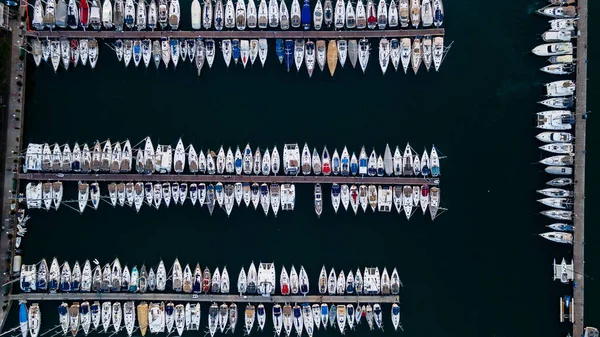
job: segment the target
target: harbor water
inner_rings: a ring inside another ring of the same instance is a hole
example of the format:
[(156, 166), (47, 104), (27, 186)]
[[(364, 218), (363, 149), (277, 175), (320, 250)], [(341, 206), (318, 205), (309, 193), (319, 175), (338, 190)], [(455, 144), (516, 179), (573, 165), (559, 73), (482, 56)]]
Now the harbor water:
[[(282, 265), (305, 265), (314, 291), (321, 265), (347, 270), (368, 265), (398, 269), (404, 285), (400, 294), (404, 336), (565, 336), (572, 326), (559, 322), (559, 297), (573, 292), (571, 287), (552, 280), (552, 258), (571, 257), (571, 246), (554, 244), (538, 236), (549, 222), (536, 212), (543, 210), (534, 191), (551, 179), (536, 162), (542, 157), (535, 137), (534, 112), (546, 110), (535, 102), (543, 99), (543, 84), (555, 79), (537, 70), (546, 62), (528, 52), (541, 41), (539, 34), (547, 29), (547, 20), (533, 13), (546, 2), (512, 3), (468, 0), (460, 2), (445, 1), (445, 44), (455, 41), (438, 73), (421, 68), (418, 75), (393, 72), (391, 66), (383, 77), (377, 61), (377, 41), (371, 40), (372, 50), (366, 75), (348, 65), (338, 68), (334, 77), (317, 69), (310, 80), (305, 69), (288, 71), (276, 59), (274, 41), (270, 41), (266, 67), (225, 66), (219, 50), (212, 71), (205, 66), (199, 78), (192, 63), (179, 64), (178, 69), (124, 68), (102, 40), (97, 69), (79, 68), (55, 73), (48, 64), (36, 69), (32, 62), (28, 65), (25, 142), (91, 143), (103, 139), (138, 141), (149, 134), (156, 143), (175, 143), (180, 136), (198, 150), (250, 145), (270, 148), (292, 142), (307, 143), (310, 147), (360, 150), (361, 144), (382, 153), (386, 144), (403, 146), (407, 141), (420, 153), (433, 144), (448, 158), (441, 160), (441, 206), (449, 209), (434, 221), (417, 213), (408, 222), (403, 214), (332, 212), (329, 184), (324, 186), (324, 212), (319, 220), (313, 210), (312, 185), (296, 186), (296, 210), (265, 218), (261, 210), (239, 208), (228, 218), (222, 210), (209, 217), (207, 209), (187, 205), (156, 210), (145, 206), (137, 215), (133, 209), (102, 205), (98, 211), (74, 212), (62, 206), (58, 212), (32, 211), (23, 245), (24, 263), (33, 263), (43, 258), (73, 261), (97, 258), (103, 264), (118, 257), (123, 265), (155, 265), (162, 257), (169, 265), (177, 256), (181, 262), (212, 267), (227, 265), (232, 275), (252, 261), (275, 262), (278, 274)], [(593, 122), (588, 132), (587, 221), (586, 264), (588, 302), (600, 296), (595, 276), (600, 274), (597, 220), (593, 207), (598, 199), (591, 187), (599, 184), (596, 172), (600, 164), (594, 147), (600, 140)], [(349, 336), (393, 335), (388, 306), (384, 306), (386, 331), (368, 332), (365, 323)], [(43, 303), (43, 331), (59, 323), (55, 303)], [(598, 326), (600, 310), (593, 304), (586, 307), (586, 324)], [(182, 1), (182, 29), (189, 29), (189, 2)], [(589, 110), (594, 111), (596, 83), (589, 81)], [(77, 197), (75, 183), (65, 185), (65, 200)], [(589, 79), (594, 79), (600, 72), (592, 61), (589, 66)], [(17, 325), (15, 306), (6, 327)], [(317, 331), (316, 336), (339, 334), (335, 331)], [(207, 307), (203, 307), (202, 325), (206, 324)], [(592, 2), (590, 12), (600, 7)], [(599, 48), (590, 45), (591, 55)]]

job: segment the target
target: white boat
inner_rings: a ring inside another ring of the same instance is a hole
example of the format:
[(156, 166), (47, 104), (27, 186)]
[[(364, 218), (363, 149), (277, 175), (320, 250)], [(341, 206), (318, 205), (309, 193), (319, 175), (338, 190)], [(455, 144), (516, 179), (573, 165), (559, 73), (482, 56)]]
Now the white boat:
[(246, 334), (251, 334), (254, 323), (256, 314), (256, 310), (254, 306), (255, 305), (248, 304), (244, 312), (245, 320), (244, 319), (245, 326), (245, 330)]
[(191, 23), (192, 29), (193, 29), (197, 30), (201, 28), (202, 21), (201, 8), (200, 4), (198, 0), (193, 0), (191, 6)]
[(356, 6), (356, 28), (359, 29), (365, 29), (367, 26), (367, 22), (366, 11), (363, 3), (362, 0), (358, 0)]
[(411, 47), (411, 40), (408, 38), (403, 38), (401, 39), (400, 48), (400, 56), (403, 67), (405, 73), (408, 73), (407, 72), (411, 59), (412, 52)]
[(537, 10), (537, 13), (541, 15), (550, 17), (555, 18), (573, 18), (577, 17), (577, 10), (575, 6), (547, 6)]
[(268, 8), (267, 4), (265, 0), (261, 0), (259, 4), (258, 13), (258, 28), (263, 29), (267, 28), (268, 22)]
[(547, 92), (546, 96), (552, 97), (569, 96), (574, 95), (576, 86), (574, 82), (570, 80), (559, 80), (561, 81), (556, 81), (544, 84)]
[(215, 29), (220, 32), (223, 28), (224, 20), (224, 9), (222, 0), (217, 0), (216, 5), (214, 11), (214, 21)]
[(567, 42), (571, 40), (574, 36), (574, 31), (572, 30), (549, 30), (551, 31), (547, 31), (542, 34), (542, 39), (547, 42)]
[(320, 30), (322, 26), (323, 22), (323, 9), (322, 5), (321, 0), (317, 0), (313, 13), (313, 25), (315, 30)]
[(325, 25), (329, 28), (333, 22), (333, 11), (332, 0), (325, 0), (324, 5), (324, 21)]
[(567, 30), (572, 31), (576, 30), (577, 24), (578, 19), (552, 19), (554, 20), (549, 20), (551, 30), (554, 31)]
[(251, 187), (251, 200), (255, 210), (257, 209), (260, 202), (260, 187), (258, 183), (253, 183)]
[(379, 59), (380, 67), (382, 71), (384, 75), (386, 71), (389, 63), (390, 57), (390, 45), (389, 41), (385, 38), (380, 39), (379, 48)]
[(388, 24), (390, 28), (393, 28), (398, 26), (399, 25), (398, 8), (396, 2), (393, 0), (390, 3), (388, 11)]
[(256, 28), (257, 24), (257, 12), (254, 0), (249, 0), (248, 2), (246, 14), (247, 14), (247, 26), (252, 29)]
[(319, 218), (322, 213), (323, 208), (322, 191), (321, 186), (318, 182), (314, 187), (314, 202), (315, 212)]
[(418, 37), (414, 39), (412, 47), (412, 63), (413, 71), (416, 75), (420, 66), (422, 57), (421, 42), (419, 38)]
[(294, 266), (292, 265), (290, 272), (290, 276), (289, 280), (290, 284), (290, 292), (295, 295), (298, 294), (299, 290), (299, 280), (298, 275), (296, 271)]
[(177, 30), (179, 26), (180, 18), (180, 7), (179, 0), (172, 0), (168, 2), (170, 3), (169, 4), (168, 23), (172, 30)]
[(272, 29), (279, 26), (279, 8), (277, 0), (269, 0), (268, 9), (268, 19), (269, 25)]
[(334, 16), (334, 25), (336, 29), (343, 29), (345, 24), (345, 18), (346, 16), (344, 2), (343, 0), (336, 0)]
[[(236, 3), (235, 12), (236, 28), (239, 30), (244, 30), (246, 27), (246, 8), (245, 1), (243, 0), (238, 0)], [(244, 41), (243, 39), (242, 42)]]
[(562, 63), (558, 63), (556, 64), (552, 64), (545, 66), (539, 69), (542, 71), (550, 74), (561, 75), (571, 74), (572, 73), (574, 68), (572, 64)]
[(304, 330), (306, 330), (307, 333), (309, 337), (312, 337), (314, 330), (314, 322), (312, 310), (310, 304), (306, 303), (305, 302), (302, 306), (302, 314)]
[(572, 54), (573, 50), (573, 45), (569, 42), (558, 42), (554, 43), (550, 43), (539, 45), (532, 49), (532, 53), (538, 56), (548, 56), (561, 55)]
[(356, 16), (355, 11), (353, 5), (351, 1), (348, 1), (346, 7), (345, 12), (346, 16), (345, 20), (346, 28), (349, 29), (354, 29), (356, 26)]
[(242, 61), (242, 63), (244, 67), (245, 68), (250, 58), (250, 45), (248, 40), (241, 40), (240, 43), (240, 53)]
[(560, 131), (561, 130), (570, 130), (574, 122), (574, 118), (569, 110), (555, 110), (542, 112), (537, 113), (537, 127), (541, 129), (554, 130)]
[(569, 143), (549, 143), (551, 144), (546, 144), (539, 147), (541, 149), (552, 153), (561, 154), (567, 154), (572, 153), (574, 149), (573, 144)]
[(306, 42), (305, 55), (305, 60), (307, 71), (309, 75), (309, 77), (312, 77), (315, 65), (315, 44), (314, 42), (310, 40)]
[(60, 56), (62, 60), (62, 63), (66, 71), (67, 70), (68, 70), (70, 62), (71, 62), (72, 50), (70, 46), (69, 42), (66, 38), (62, 38), (61, 40), (60, 38)]
[[(214, 310), (216, 309), (216, 303), (213, 303), (209, 309), (209, 330), (212, 336), (214, 331), (216, 331), (215, 327), (218, 325), (219, 330), (223, 333), (226, 329), (229, 316), (228, 313), (228, 308), (227, 304), (223, 303), (218, 307), (218, 311)], [(215, 311), (217, 316), (215, 318)]]
[(377, 24), (379, 29), (385, 29), (387, 25), (388, 21), (388, 16), (387, 18), (388, 12), (387, 5), (385, 0), (380, 0), (378, 5), (377, 8)]
[(300, 6), (298, 0), (293, 0), (292, 3), (290, 13), (291, 27), (296, 28), (300, 27), (301, 23), (301, 11)]
[(540, 212), (542, 214), (552, 219), (562, 220), (566, 220), (568, 221), (572, 220), (573, 214), (573, 212), (568, 210), (560, 210), (550, 209), (552, 210), (547, 210)]
[(202, 24), (203, 28), (207, 30), (211, 28), (212, 25), (213, 15), (212, 1), (208, 0), (204, 0), (203, 3), (203, 9)]
[(573, 197), (575, 192), (567, 190), (558, 188), (545, 188), (547, 189), (537, 190), (537, 192), (543, 195), (550, 197)]
[(544, 233), (540, 234), (540, 236), (548, 240), (559, 243), (569, 244), (573, 244), (573, 236), (571, 233), (557, 232), (546, 232), (548, 233)]
[(297, 71), (300, 71), (304, 58), (304, 53), (305, 55), (304, 48), (305, 50), (304, 45), (305, 44), (303, 39), (296, 39), (294, 42), (294, 58)]
[(443, 37), (434, 37), (433, 42), (434, 47), (433, 48), (433, 60), (434, 66), (436, 71), (439, 71), (440, 66), (443, 59), (444, 51)]
[[(272, 311), (272, 318), (275, 331), (276, 335), (280, 336), (283, 326), (283, 320), (282, 309), (281, 305), (277, 303), (273, 306)], [(260, 320), (259, 323), (260, 325)]]
[(565, 132), (541, 132), (543, 133), (539, 133), (536, 137), (537, 139), (543, 142), (550, 143), (566, 143), (571, 142), (573, 141), (573, 137), (571, 133)]
[(337, 305), (336, 310), (335, 319), (341, 334), (344, 334), (347, 316), (346, 307), (345, 305)]
[(270, 199), (270, 194), (269, 187), (266, 183), (262, 183), (260, 187), (260, 203), (266, 216), (267, 216), (269, 211), (271, 198)]
[(244, 269), (243, 266), (238, 276), (237, 285), (238, 293), (243, 294), (247, 293), (246, 292), (247, 286), (247, 277)]
[(337, 213), (340, 203), (341, 199), (340, 198), (340, 194), (341, 192), (339, 184), (335, 183), (332, 186), (331, 193), (331, 197), (333, 208), (335, 213)]
[(359, 45), (359, 63), (364, 74), (366, 70), (368, 63), (370, 52), (370, 45), (367, 39), (365, 38), (364, 38), (360, 40)]
[(229, 67), (232, 57), (232, 51), (231, 40), (227, 39), (221, 41), (221, 46), (223, 57), (227, 66), (228, 67)]
[(347, 41), (342, 39), (343, 40), (337, 40), (337, 44), (338, 58), (342, 67), (344, 67), (347, 58), (347, 54), (348, 50)]

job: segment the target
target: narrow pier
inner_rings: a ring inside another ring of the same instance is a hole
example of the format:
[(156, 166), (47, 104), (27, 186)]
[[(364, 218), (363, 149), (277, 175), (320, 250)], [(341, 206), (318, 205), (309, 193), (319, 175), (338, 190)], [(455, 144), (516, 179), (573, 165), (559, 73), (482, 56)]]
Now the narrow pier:
[(574, 226), (573, 257), (574, 261), (573, 306), (574, 321), (572, 337), (582, 336), (584, 332), (584, 283), (585, 279), (584, 266), (584, 243), (585, 223), (584, 219), (585, 197), (585, 173), (587, 108), (586, 104), (587, 92), (587, 70), (588, 50), (587, 46), (588, 24), (588, 0), (578, 0), (579, 14), (578, 28), (580, 32), (577, 42), (576, 102), (575, 143), (574, 184)]
[[(2, 224), (7, 229), (0, 231), (0, 270), (9, 272), (0, 273), (0, 284), (4, 285), (0, 290), (0, 300), (2, 308), (0, 308), (0, 331), (2, 331), (12, 303), (5, 294), (10, 292), (12, 288), (12, 283), (8, 284), (12, 271), (12, 265), (14, 257), (14, 239), (16, 235), (16, 226), (10, 229), (8, 221), (13, 220), (16, 225), (13, 207), (17, 206), (14, 199), (19, 188), (19, 182), (13, 180), (17, 167), (12, 154), (21, 152), (24, 114), (25, 90), (25, 74), (26, 60), (21, 61), (19, 58), (21, 54), (21, 46), (25, 45), (24, 41), (25, 37), (24, 31), (20, 29), (18, 20), (10, 19), (7, 24), (10, 31), (10, 37), (8, 41), (11, 43), (10, 58), (10, 69), (7, 69), (8, 81), (8, 102), (2, 102), (2, 108), (4, 115), (2, 121), (3, 132), (0, 151), (3, 155), (3, 167), (1, 176), (2, 182)], [(15, 14), (18, 17), (23, 16), (27, 5), (26, 1), (22, 0)], [(10, 11), (9, 7), (5, 5), (5, 11)], [(8, 237), (9, 232), (12, 238)]]
[(300, 175), (296, 176), (282, 175), (275, 176), (253, 175), (197, 175), (183, 174), (179, 175), (175, 174), (150, 174), (152, 175), (127, 173), (121, 174), (111, 174), (107, 173), (99, 174), (88, 174), (66, 173), (62, 174), (58, 173), (20, 173), (16, 176), (19, 180), (40, 181), (87, 181), (110, 182), (128, 182), (132, 181), (155, 182), (167, 182), (208, 183), (212, 182), (233, 183), (242, 182), (255, 183), (292, 183), (296, 184), (301, 183), (314, 183), (330, 184), (334, 183), (343, 184), (370, 184), (393, 185), (439, 185), (439, 179), (435, 178), (411, 177), (345, 176), (337, 176), (333, 175), (327, 176)]
[(108, 292), (90, 293), (84, 293), (77, 292), (73, 293), (29, 293), (13, 294), (9, 295), (10, 300), (17, 301), (23, 300), (28, 301), (64, 301), (97, 300), (101, 301), (105, 300), (120, 301), (149, 301), (158, 302), (162, 301), (187, 302), (206, 302), (229, 303), (233, 302), (240, 303), (338, 303), (399, 303), (399, 296), (380, 295), (366, 296), (349, 295), (345, 296), (314, 295), (300, 296), (275, 296), (265, 297), (257, 295), (199, 294), (200, 295), (179, 293), (175, 294), (171, 293), (112, 293)]
[(326, 31), (263, 31), (259, 30), (253, 31), (238, 31), (234, 30), (220, 31), (125, 31), (118, 32), (114, 31), (29, 31), (25, 34), (29, 37), (46, 38), (58, 39), (62, 37), (71, 38), (121, 39), (150, 39), (171, 38), (196, 38), (200, 37), (204, 38), (223, 39), (233, 38), (244, 39), (257, 39), (261, 38), (282, 39), (334, 39), (351, 38), (355, 39), (368, 38), (378, 38), (385, 37), (390, 38), (413, 37), (429, 35), (434, 36), (443, 36), (446, 31), (442, 28), (437, 28), (433, 29), (379, 30)]

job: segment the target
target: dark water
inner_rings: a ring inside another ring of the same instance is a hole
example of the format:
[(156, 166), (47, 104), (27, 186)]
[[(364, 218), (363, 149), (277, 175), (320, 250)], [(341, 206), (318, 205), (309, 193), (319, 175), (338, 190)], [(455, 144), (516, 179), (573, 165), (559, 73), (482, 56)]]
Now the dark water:
[[(305, 71), (288, 73), (276, 60), (272, 43), (266, 68), (224, 67), (221, 57), (199, 79), (191, 64), (180, 65), (176, 70), (123, 68), (107, 47), (102, 48), (97, 70), (81, 69), (56, 74), (47, 66), (29, 73), (26, 142), (89, 142), (105, 138), (137, 141), (150, 134), (156, 143), (192, 142), (197, 149), (250, 144), (262, 148), (294, 142), (340, 150), (345, 145), (357, 152), (362, 144), (382, 151), (386, 143), (402, 145), (409, 141), (418, 152), (434, 143), (448, 158), (442, 161), (442, 206), (450, 210), (434, 221), (417, 213), (409, 221), (396, 214), (333, 214), (326, 186), (325, 210), (320, 220), (314, 215), (311, 186), (297, 186), (297, 210), (265, 218), (262, 211), (235, 207), (230, 218), (220, 211), (211, 217), (206, 210), (187, 205), (158, 210), (145, 208), (137, 215), (131, 210), (101, 205), (101, 211), (81, 214), (61, 208), (60, 212), (33, 212), (24, 246), (26, 264), (54, 256), (71, 261), (97, 258), (104, 263), (117, 256), (128, 265), (156, 264), (160, 258), (171, 261), (177, 256), (184, 263), (198, 263), (212, 267), (227, 265), (232, 275), (252, 261), (275, 261), (279, 273), (280, 265), (305, 265), (314, 289), (321, 264), (343, 270), (370, 265), (397, 267), (404, 284), (401, 294), (404, 336), (564, 336), (572, 326), (558, 322), (558, 297), (572, 292), (570, 287), (552, 280), (552, 258), (571, 257), (571, 247), (547, 242), (536, 236), (551, 222), (539, 215), (536, 191), (550, 179), (535, 162), (540, 159), (533, 114), (544, 109), (534, 102), (542, 99), (542, 83), (556, 79), (537, 70), (545, 62), (527, 52), (541, 41), (538, 36), (547, 28), (546, 20), (531, 13), (545, 2), (492, 2), (468, 0), (446, 3), (446, 43), (455, 42), (439, 73), (420, 70), (418, 76), (391, 72), (381, 77), (374, 48), (366, 75), (348, 66), (337, 70), (334, 78), (317, 70), (310, 80)], [(588, 166), (586, 296), (589, 303), (600, 296), (595, 276), (599, 267), (594, 205), (598, 200), (591, 189), (598, 184), (595, 114), (591, 114), (588, 136)], [(589, 62), (589, 110), (594, 111), (597, 67)], [(44, 326), (57, 324), (54, 303), (44, 306)], [(597, 326), (599, 311), (594, 304), (586, 306), (586, 323)], [(376, 335), (393, 335), (388, 307), (384, 307), (386, 331)], [(349, 335), (373, 336), (364, 325)], [(599, 49), (590, 41), (590, 60)], [(188, 11), (183, 10), (182, 22), (189, 22)], [(76, 196), (74, 183), (67, 193)], [(337, 333), (318, 331), (317, 336)]]

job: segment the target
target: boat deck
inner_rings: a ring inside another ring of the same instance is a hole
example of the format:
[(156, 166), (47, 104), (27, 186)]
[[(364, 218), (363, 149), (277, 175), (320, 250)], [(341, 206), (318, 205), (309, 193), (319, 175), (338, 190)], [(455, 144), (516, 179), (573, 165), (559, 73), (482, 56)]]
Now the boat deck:
[(572, 336), (582, 336), (584, 332), (584, 283), (585, 279), (584, 264), (585, 204), (585, 168), (586, 146), (586, 125), (587, 121), (584, 117), (587, 112), (586, 100), (587, 96), (587, 70), (588, 50), (587, 46), (588, 24), (588, 0), (578, 0), (579, 15), (578, 28), (580, 32), (577, 42), (576, 104), (575, 143), (574, 186), (574, 213), (573, 268), (574, 272), (573, 295), (573, 331)]
[(62, 174), (52, 173), (21, 173), (17, 175), (18, 180), (41, 181), (93, 181), (128, 182), (133, 181), (156, 182), (186, 182), (190, 183), (194, 182), (199, 183), (203, 182), (208, 183), (212, 182), (233, 183), (241, 182), (258, 183), (292, 183), (296, 184), (301, 183), (318, 183), (327, 184), (331, 183), (348, 184), (374, 184), (397, 185), (439, 185), (439, 179), (418, 177), (383, 177), (337, 176), (324, 176), (302, 175), (294, 176), (282, 175), (274, 176), (252, 175), (202, 175), (154, 174), (150, 175), (142, 174), (132, 174), (128, 173), (120, 174), (88, 174), (66, 173)]
[(352, 38), (356, 39), (365, 38), (378, 38), (385, 37), (389, 38), (398, 37), (413, 37), (429, 35), (434, 36), (443, 36), (445, 32), (444, 28), (435, 28), (433, 29), (377, 30), (326, 31), (263, 31), (259, 30), (253, 31), (239, 31), (235, 30), (221, 31), (125, 31), (118, 32), (114, 31), (29, 31), (25, 34), (29, 37), (46, 38), (52, 38), (56, 39), (61, 37), (72, 38), (120, 39), (147, 39), (174, 38), (199, 38), (197, 37), (219, 39), (230, 38), (247, 39), (270, 38), (293, 39), (297, 38), (310, 39), (326, 38), (333, 39)]
[(13, 294), (9, 295), (10, 300), (17, 301), (68, 301), (91, 300), (135, 301), (164, 301), (187, 302), (215, 302), (219, 303), (226, 302), (249, 303), (302, 303), (306, 302), (311, 303), (399, 303), (399, 296), (380, 295), (366, 296), (349, 295), (345, 296), (314, 295), (300, 296), (277, 296), (265, 297), (258, 295), (211, 294), (205, 294), (163, 293), (112, 293), (108, 292), (92, 293), (27, 293)]

